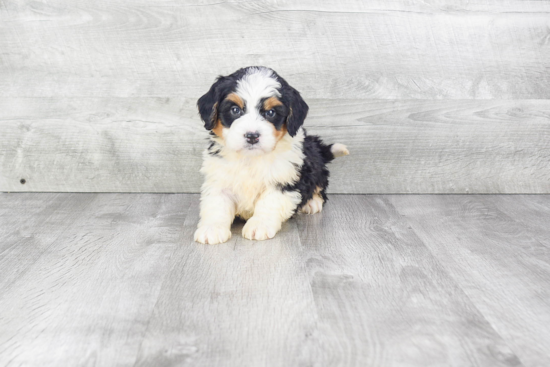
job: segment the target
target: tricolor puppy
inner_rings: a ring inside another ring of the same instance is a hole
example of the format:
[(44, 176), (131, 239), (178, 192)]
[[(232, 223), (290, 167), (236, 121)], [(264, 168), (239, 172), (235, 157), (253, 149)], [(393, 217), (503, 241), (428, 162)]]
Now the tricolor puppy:
[(308, 111), (308, 106), (297, 91), (275, 72), (267, 67), (246, 67), (228, 76), (220, 76), (205, 95), (198, 100), (198, 109), (206, 129), (210, 131), (210, 143), (204, 154), (201, 172), (205, 178), (201, 191), (200, 221), (194, 236), (195, 241), (207, 244), (215, 244), (227, 241), (231, 236), (230, 227), (236, 215), (247, 220), (242, 233), (244, 237), (253, 240), (263, 240), (274, 237), (285, 221), (298, 211), (309, 214), (320, 212), (327, 198), (325, 192), (327, 188), (329, 173), (325, 165), (336, 157), (350, 154), (343, 144), (325, 145), (318, 136), (308, 136), (302, 127)]

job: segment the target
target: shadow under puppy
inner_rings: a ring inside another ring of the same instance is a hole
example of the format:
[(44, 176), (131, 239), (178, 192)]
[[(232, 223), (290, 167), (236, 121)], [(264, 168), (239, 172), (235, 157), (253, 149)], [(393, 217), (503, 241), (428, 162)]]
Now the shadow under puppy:
[(205, 95), (198, 100), (198, 109), (206, 129), (210, 131), (210, 144), (204, 153), (201, 171), (205, 178), (201, 191), (200, 221), (194, 236), (195, 241), (207, 244), (215, 244), (227, 241), (231, 236), (231, 225), (236, 215), (246, 220), (242, 233), (245, 238), (253, 240), (262, 240), (273, 238), (284, 222), (299, 210), (308, 214), (320, 212), (326, 199), (329, 173), (325, 165), (336, 157), (350, 154), (343, 144), (325, 145), (319, 137), (307, 135), (302, 127), (309, 108), (298, 92), (274, 71), (265, 67), (247, 67), (239, 70), (228, 76), (220, 76)]

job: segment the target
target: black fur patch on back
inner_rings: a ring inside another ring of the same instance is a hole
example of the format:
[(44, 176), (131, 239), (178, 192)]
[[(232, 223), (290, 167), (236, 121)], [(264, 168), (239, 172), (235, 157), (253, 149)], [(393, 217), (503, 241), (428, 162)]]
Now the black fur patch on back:
[(306, 136), (304, 140), (302, 149), (305, 157), (302, 165), (299, 169), (299, 180), (295, 183), (286, 185), (282, 187), (282, 191), (298, 191), (301, 195), (302, 199), (300, 204), (298, 205), (297, 210), (307, 203), (313, 196), (318, 187), (321, 189), (319, 193), (325, 202), (327, 201), (326, 191), (329, 181), (329, 173), (326, 164), (332, 161), (334, 157), (330, 150), (331, 145), (325, 145), (318, 136)]

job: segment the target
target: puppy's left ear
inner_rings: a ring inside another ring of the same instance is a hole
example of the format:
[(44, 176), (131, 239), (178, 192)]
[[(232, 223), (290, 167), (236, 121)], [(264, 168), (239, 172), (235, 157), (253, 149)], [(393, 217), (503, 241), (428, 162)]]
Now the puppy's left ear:
[(295, 136), (299, 129), (303, 124), (308, 112), (309, 108), (305, 101), (303, 99), (298, 91), (293, 88), (289, 86), (285, 94), (290, 111), (286, 122), (288, 132), (292, 137)]
[(216, 81), (211, 87), (207, 93), (200, 97), (197, 103), (198, 108), (200, 116), (204, 123), (204, 127), (208, 130), (212, 130), (215, 126), (218, 118), (218, 105), (220, 101), (221, 97), (221, 93), (224, 85), (226, 81), (225, 77), (219, 76)]

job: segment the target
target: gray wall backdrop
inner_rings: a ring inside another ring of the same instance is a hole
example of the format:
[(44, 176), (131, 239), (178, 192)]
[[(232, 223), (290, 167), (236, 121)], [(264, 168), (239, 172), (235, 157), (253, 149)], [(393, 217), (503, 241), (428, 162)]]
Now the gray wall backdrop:
[(346, 143), (353, 154), (332, 163), (331, 193), (550, 193), (550, 1), (500, 0), (423, 0), (241, 1), (111, 0), (0, 0), (0, 191), (46, 191), (199, 192), (201, 178), (198, 172), (207, 137), (194, 106), (198, 97), (206, 91), (216, 76), (250, 65), (266, 65), (275, 69), (303, 94), (309, 105), (308, 132), (322, 135), (326, 141)]

